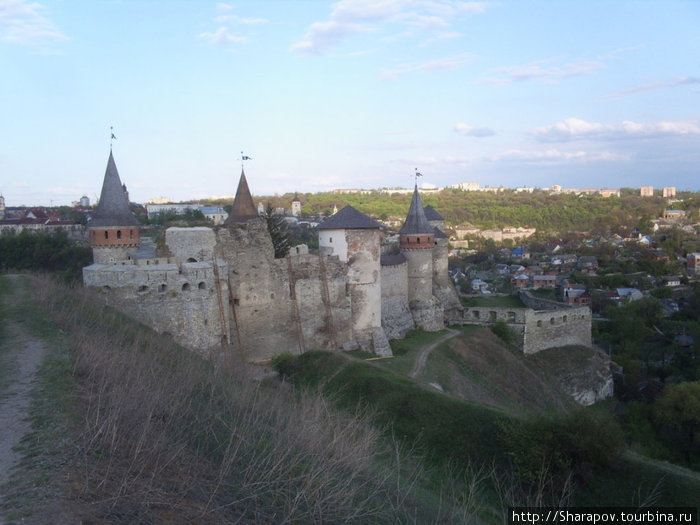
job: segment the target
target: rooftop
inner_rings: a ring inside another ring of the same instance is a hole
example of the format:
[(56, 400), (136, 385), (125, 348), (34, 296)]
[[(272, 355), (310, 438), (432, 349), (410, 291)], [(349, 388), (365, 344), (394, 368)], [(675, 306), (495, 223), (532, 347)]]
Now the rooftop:
[(380, 228), (380, 224), (376, 221), (368, 216), (360, 212), (353, 207), (348, 205), (327, 219), (318, 226), (318, 229), (367, 229)]

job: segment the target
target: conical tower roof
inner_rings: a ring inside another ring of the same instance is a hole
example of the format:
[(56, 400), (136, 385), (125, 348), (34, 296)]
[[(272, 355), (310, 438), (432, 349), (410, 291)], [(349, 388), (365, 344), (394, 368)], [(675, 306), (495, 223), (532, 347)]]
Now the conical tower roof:
[(110, 151), (99, 202), (96, 212), (89, 224), (90, 227), (123, 226), (137, 226), (140, 224), (129, 207), (129, 203), (119, 176), (112, 152)]
[(258, 217), (257, 209), (253, 201), (247, 182), (244, 171), (242, 170), (237, 191), (231, 211), (225, 223), (226, 224), (231, 224), (244, 223), (251, 219)]
[(434, 229), (427, 220), (416, 184), (408, 214), (404, 224), (399, 232), (400, 235), (413, 234), (434, 234)]
[(341, 210), (327, 219), (318, 226), (318, 229), (379, 229), (381, 226), (378, 222), (349, 205), (347, 205)]

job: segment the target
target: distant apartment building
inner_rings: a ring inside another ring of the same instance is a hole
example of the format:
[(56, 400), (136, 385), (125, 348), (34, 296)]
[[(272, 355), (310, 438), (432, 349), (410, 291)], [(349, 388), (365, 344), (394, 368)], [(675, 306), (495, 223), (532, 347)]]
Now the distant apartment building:
[(653, 186), (642, 186), (640, 189), (640, 196), (643, 197), (653, 197), (654, 193), (654, 189)]
[(665, 198), (674, 198), (676, 195), (676, 188), (674, 187), (664, 187), (662, 190), (662, 196)]
[(613, 196), (618, 197), (620, 197), (621, 193), (620, 194), (620, 189), (609, 189), (605, 188), (607, 189), (602, 189), (601, 188), (600, 193), (603, 198), (608, 198)]
[(479, 191), (480, 189), (480, 183), (476, 182), (464, 182), (450, 186), (454, 189), (458, 189), (464, 191)]

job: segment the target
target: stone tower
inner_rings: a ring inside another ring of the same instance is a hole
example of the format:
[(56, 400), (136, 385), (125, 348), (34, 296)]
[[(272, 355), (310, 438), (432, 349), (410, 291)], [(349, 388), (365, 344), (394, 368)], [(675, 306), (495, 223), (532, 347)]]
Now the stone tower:
[(389, 345), (381, 325), (381, 243), (379, 223), (350, 206), (346, 206), (319, 225), (319, 255), (324, 256), (334, 255), (348, 265), (347, 284), (351, 296), (353, 337), (365, 350), (380, 354), (390, 354)]
[(140, 241), (139, 223), (129, 207), (128, 199), (120, 179), (111, 149), (105, 174), (99, 202), (95, 214), (89, 224), (90, 244), (93, 250), (93, 258), (95, 263), (112, 263), (129, 259), (129, 251), (134, 251), (138, 249)]
[(430, 225), (434, 228), (435, 240), (433, 251), (433, 293), (440, 301), (444, 309), (445, 316), (448, 320), (454, 317), (457, 318), (461, 316), (461, 304), (453, 283), (449, 275), (448, 268), (448, 255), (449, 249), (448, 242), (448, 238), (444, 231), (445, 219), (431, 206), (425, 206), (424, 211), (425, 215)]
[(441, 330), (444, 326), (443, 315), (443, 309), (439, 302), (433, 295), (433, 250), (435, 246), (435, 231), (426, 218), (418, 190), (416, 184), (407, 217), (399, 233), (400, 248), (408, 263), (408, 293), (409, 307), (417, 326), (429, 331)]
[(3, 220), (5, 217), (5, 200), (2, 194), (0, 194), (0, 220)]
[(291, 212), (293, 217), (299, 217), (301, 214), (301, 202), (296, 193), (292, 201), (292, 203)]

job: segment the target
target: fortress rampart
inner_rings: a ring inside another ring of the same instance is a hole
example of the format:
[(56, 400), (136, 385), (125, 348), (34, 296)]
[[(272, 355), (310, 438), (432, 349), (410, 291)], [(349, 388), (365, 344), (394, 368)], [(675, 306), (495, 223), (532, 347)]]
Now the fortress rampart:
[[(491, 325), (499, 321), (505, 322), (511, 330), (518, 335), (519, 345), (525, 354), (531, 354), (545, 349), (570, 345), (591, 346), (591, 312), (587, 306), (573, 306), (547, 301), (549, 309), (535, 310), (531, 308), (469, 307), (463, 310), (461, 319), (451, 319), (453, 324), (468, 324)], [(543, 303), (534, 300), (533, 304), (543, 305)]]

